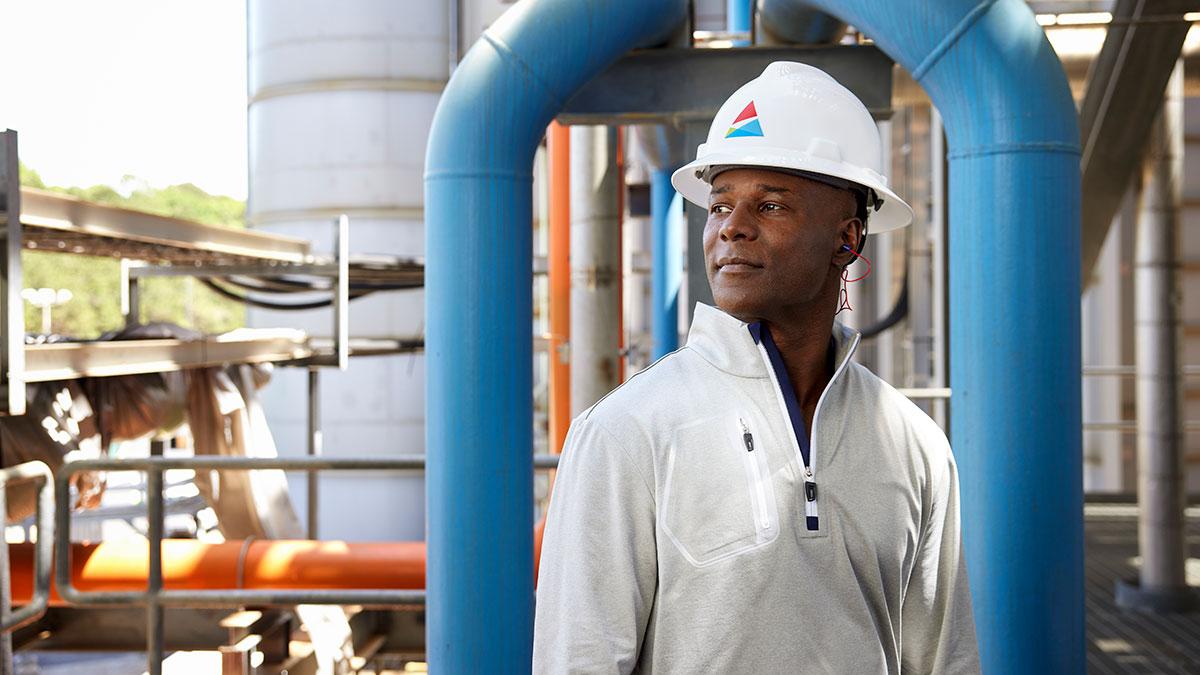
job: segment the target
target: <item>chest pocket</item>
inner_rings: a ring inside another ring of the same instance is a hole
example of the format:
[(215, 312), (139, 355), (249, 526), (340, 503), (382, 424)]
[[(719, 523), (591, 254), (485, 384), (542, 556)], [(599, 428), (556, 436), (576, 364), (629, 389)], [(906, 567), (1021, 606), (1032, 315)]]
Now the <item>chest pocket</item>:
[(669, 452), (661, 526), (672, 543), (689, 562), (696, 566), (709, 565), (769, 544), (779, 535), (779, 520), (763, 436), (757, 435), (753, 418), (745, 414), (732, 414), (688, 424), (675, 431)]

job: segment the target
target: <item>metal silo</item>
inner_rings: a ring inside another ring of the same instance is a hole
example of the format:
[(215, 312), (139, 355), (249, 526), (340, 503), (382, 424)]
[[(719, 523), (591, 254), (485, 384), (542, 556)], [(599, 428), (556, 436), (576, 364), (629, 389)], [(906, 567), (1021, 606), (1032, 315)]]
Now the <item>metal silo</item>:
[[(350, 0), (346, 2), (248, 0), (249, 225), (255, 228), (314, 240), (322, 251), (333, 251), (333, 219), (343, 212), (351, 218), (351, 251), (409, 256), (424, 255), (422, 170), (430, 122), (450, 69), (450, 8), (441, 0)], [(319, 394), (324, 454), (328, 456), (367, 456), (424, 452), (424, 356), (403, 355), (352, 360), (348, 372), (322, 371)], [(320, 536), (348, 540), (424, 538), (424, 497), (421, 476), (330, 474), (320, 477)], [(351, 303), (350, 334), (354, 337), (411, 337), (422, 333), (423, 293), (417, 290), (375, 294)], [(264, 393), (268, 415), (282, 455), (303, 455), (307, 440), (307, 376), (303, 369), (281, 369)], [(299, 325), (315, 336), (330, 336), (333, 317), (328, 309), (298, 313), (251, 309), (247, 319), (251, 326)], [(299, 511), (305, 510), (305, 476), (290, 476), (292, 496)]]

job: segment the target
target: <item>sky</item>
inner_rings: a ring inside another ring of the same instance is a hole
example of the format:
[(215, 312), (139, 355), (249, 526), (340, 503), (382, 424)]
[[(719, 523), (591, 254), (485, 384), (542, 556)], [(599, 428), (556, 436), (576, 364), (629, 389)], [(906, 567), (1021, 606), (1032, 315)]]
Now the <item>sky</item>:
[(130, 174), (158, 187), (190, 181), (208, 192), (244, 199), (247, 191), (246, 40), (246, 0), (0, 0), (0, 63), (4, 64), (0, 103), (0, 127), (18, 130), (20, 158), (48, 184), (66, 186), (117, 185)]

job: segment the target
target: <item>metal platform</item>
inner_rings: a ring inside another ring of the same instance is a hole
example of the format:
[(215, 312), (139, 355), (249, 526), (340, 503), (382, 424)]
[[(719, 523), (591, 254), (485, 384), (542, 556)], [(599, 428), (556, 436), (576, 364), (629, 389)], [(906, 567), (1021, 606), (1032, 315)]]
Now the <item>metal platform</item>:
[(304, 332), (291, 329), (241, 329), (232, 333), (193, 340), (169, 339), (122, 340), (99, 342), (68, 342), (25, 346), (24, 382), (56, 381), (88, 377), (102, 377), (163, 372), (217, 366), (229, 363), (254, 363), (288, 361), (312, 357), (314, 353)]
[[(218, 226), (85, 201), (69, 195), (22, 187), (21, 192), (21, 230), (23, 247), (29, 250), (90, 255), (140, 261), (148, 265), (131, 271), (134, 276), (199, 276), (216, 277), (237, 276), (260, 277), (269, 276), (336, 277), (339, 268), (334, 257), (314, 254), (307, 240), (258, 231)], [(370, 254), (349, 257), (350, 284), (385, 284), (416, 288), (422, 286), (424, 266), (422, 259)]]
[(249, 230), (207, 225), (191, 221), (89, 202), (71, 196), (29, 188), (21, 188), (21, 221), (25, 249), (127, 258), (162, 263), (199, 265), (216, 264), (312, 263), (310, 243), (305, 240)]
[[(1114, 583), (1119, 578), (1137, 578), (1137, 506), (1129, 504), (1089, 504), (1085, 507), (1086, 585), (1085, 594), (1088, 672), (1101, 675), (1115, 675), (1129, 673), (1200, 673), (1200, 613), (1165, 615), (1125, 611), (1117, 607), (1114, 600)], [(1186, 536), (1189, 552), (1188, 583), (1200, 586), (1200, 540), (1200, 507), (1188, 507)]]

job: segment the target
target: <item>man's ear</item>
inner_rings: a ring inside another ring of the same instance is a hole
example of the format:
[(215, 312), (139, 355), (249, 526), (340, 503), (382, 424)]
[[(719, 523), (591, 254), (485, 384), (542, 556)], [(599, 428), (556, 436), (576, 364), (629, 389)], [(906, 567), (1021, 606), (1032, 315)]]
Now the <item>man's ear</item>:
[[(854, 217), (845, 220), (839, 224), (838, 239), (838, 245), (833, 260), (835, 265), (842, 269), (855, 260), (855, 252), (860, 251), (862, 240), (865, 236), (864, 226), (860, 218)], [(847, 251), (845, 247), (850, 247)]]

